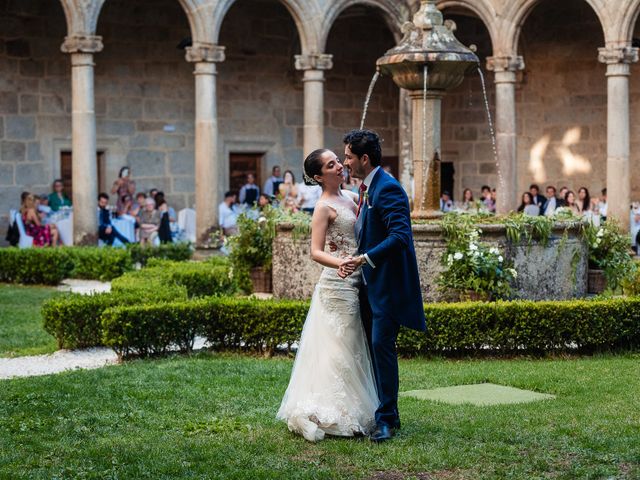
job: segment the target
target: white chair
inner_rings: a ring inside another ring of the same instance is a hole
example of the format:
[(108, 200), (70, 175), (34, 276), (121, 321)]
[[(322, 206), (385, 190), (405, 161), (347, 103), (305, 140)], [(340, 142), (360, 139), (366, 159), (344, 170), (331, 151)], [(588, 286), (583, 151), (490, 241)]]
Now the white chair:
[(178, 211), (178, 225), (180, 230), (184, 232), (184, 238), (185, 238), (192, 243), (196, 243), (196, 213), (194, 209), (186, 208)]
[(10, 213), (10, 221), (15, 221), (18, 227), (20, 235), (19, 244), (19, 248), (29, 248), (33, 247), (34, 238), (26, 234), (26, 230), (19, 211), (11, 210)]

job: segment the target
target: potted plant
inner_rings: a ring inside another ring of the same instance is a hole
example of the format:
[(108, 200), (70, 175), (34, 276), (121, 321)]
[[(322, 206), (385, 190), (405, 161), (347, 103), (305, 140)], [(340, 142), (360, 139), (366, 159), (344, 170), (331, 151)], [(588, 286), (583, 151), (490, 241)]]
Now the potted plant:
[(613, 219), (609, 219), (600, 226), (596, 226), (590, 223), (584, 225), (584, 233), (589, 249), (588, 293), (600, 294), (607, 289), (614, 291), (619, 287), (622, 280), (631, 275), (634, 266), (630, 252), (630, 244), (628, 238), (622, 233), (618, 224)]
[(271, 265), (272, 261), (272, 243), (275, 233), (275, 226), (277, 215), (276, 209), (266, 206), (257, 216), (246, 213), (240, 214), (237, 221), (238, 233), (226, 239), (230, 259), (234, 272), (238, 279), (240, 287), (246, 291), (272, 293)]
[(449, 237), (449, 241), (442, 258), (442, 264), (445, 268), (438, 279), (438, 283), (441, 289), (462, 301), (475, 300), (486, 301), (507, 298), (511, 295), (511, 282), (517, 277), (517, 273), (510, 262), (506, 260), (498, 248), (480, 241), (481, 231), (472, 225), (464, 222), (458, 226), (456, 234)]

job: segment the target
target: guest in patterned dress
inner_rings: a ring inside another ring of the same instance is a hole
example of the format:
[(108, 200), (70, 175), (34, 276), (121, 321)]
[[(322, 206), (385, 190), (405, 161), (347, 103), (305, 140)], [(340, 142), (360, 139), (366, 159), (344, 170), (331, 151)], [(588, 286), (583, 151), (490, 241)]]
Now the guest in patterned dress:
[(58, 231), (55, 224), (43, 225), (40, 220), (36, 207), (36, 200), (34, 194), (29, 194), (25, 196), (20, 212), (27, 236), (33, 237), (33, 247), (55, 246), (54, 247), (58, 245)]

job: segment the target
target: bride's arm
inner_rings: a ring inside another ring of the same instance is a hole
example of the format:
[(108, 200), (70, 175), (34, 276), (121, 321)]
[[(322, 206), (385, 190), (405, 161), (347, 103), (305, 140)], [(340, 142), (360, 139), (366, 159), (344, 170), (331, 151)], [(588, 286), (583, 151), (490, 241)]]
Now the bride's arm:
[(327, 230), (332, 217), (332, 211), (328, 206), (319, 204), (315, 208), (312, 219), (311, 230), (311, 258), (316, 262), (326, 267), (338, 269), (346, 260), (337, 258), (324, 251), (325, 247)]

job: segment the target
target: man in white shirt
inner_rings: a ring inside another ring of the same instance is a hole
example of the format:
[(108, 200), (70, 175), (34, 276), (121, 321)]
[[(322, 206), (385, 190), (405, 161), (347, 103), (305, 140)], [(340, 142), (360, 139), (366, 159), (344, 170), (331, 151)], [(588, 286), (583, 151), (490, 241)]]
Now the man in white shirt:
[(283, 181), (281, 174), (280, 166), (277, 165), (272, 168), (272, 176), (268, 178), (265, 182), (263, 186), (263, 193), (269, 196), (273, 196), (277, 194), (279, 186)]
[(303, 182), (300, 182), (297, 186), (298, 192), (298, 196), (297, 201), (300, 205), (302, 210), (312, 215), (316, 204), (320, 197), (322, 193), (322, 188), (318, 185), (307, 185)]
[(224, 201), (220, 203), (218, 208), (219, 224), (225, 235), (233, 235), (237, 233), (237, 214), (233, 207), (236, 201), (236, 194), (233, 192), (226, 192), (225, 195)]
[(553, 186), (548, 186), (546, 189), (546, 196), (547, 200), (545, 205), (544, 214), (545, 216), (550, 217), (554, 215), (557, 207), (556, 188)]

